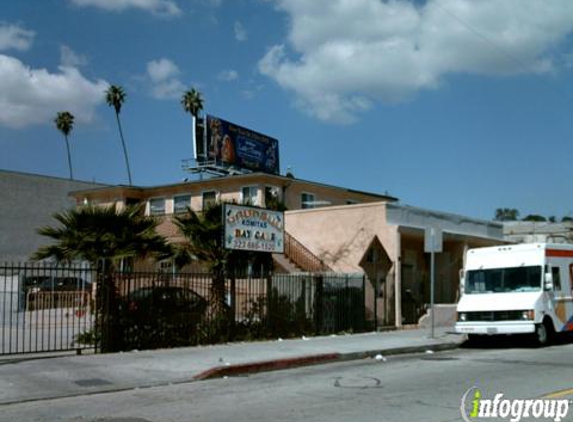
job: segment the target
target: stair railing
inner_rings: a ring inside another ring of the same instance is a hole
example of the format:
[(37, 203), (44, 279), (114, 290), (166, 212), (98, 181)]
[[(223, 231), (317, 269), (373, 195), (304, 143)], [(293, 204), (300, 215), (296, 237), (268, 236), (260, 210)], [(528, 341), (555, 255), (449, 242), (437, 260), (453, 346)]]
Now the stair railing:
[(332, 272), (332, 270), (329, 266), (325, 264), (323, 260), (318, 257), (295, 238), (292, 235), (285, 231), (285, 235), (284, 239), (285, 243), (285, 256), (293, 262), (293, 263), (304, 271), (311, 272)]

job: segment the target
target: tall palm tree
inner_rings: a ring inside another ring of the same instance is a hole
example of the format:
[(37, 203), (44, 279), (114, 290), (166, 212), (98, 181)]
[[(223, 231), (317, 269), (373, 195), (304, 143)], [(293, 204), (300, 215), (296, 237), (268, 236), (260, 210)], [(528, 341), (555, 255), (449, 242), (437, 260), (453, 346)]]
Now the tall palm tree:
[(132, 186), (132, 180), (127, 150), (123, 134), (121, 123), (119, 117), (120, 112), (123, 104), (125, 100), (126, 95), (122, 87), (114, 85), (110, 85), (106, 92), (106, 101), (109, 106), (115, 108), (116, 117), (123, 149), (126, 166), (128, 175), (129, 185)]
[(203, 109), (203, 99), (200, 92), (192, 88), (183, 94), (181, 101), (184, 111), (191, 114), (192, 122), (192, 136), (193, 142), (196, 142), (196, 120), (199, 116), (200, 111)]
[(58, 112), (56, 118), (54, 119), (57, 129), (61, 131), (64, 135), (66, 143), (69, 168), (70, 181), (73, 179), (73, 173), (69, 142), (68, 135), (72, 131), (74, 123), (74, 117), (71, 113), (67, 111)]

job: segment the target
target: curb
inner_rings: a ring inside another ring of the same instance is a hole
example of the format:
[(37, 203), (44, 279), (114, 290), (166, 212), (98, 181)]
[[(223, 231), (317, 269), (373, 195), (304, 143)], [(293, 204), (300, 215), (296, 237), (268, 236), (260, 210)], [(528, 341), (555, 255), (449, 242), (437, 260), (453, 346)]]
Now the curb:
[(298, 357), (257, 362), (242, 364), (215, 367), (205, 371), (192, 378), (197, 381), (250, 374), (254, 373), (274, 371), (307, 366), (372, 358), (378, 355), (393, 356), (407, 354), (423, 353), (427, 351), (438, 352), (457, 349), (460, 343), (451, 342), (446, 343), (393, 348), (391, 349), (380, 349), (367, 351), (343, 353), (332, 353), (302, 356)]

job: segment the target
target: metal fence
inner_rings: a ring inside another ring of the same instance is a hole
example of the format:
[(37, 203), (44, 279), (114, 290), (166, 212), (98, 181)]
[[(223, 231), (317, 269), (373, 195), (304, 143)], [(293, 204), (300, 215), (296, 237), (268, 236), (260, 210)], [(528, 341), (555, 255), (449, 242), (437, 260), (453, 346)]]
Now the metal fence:
[(357, 276), (336, 274), (278, 274), (259, 277), (236, 276), (215, 279), (208, 273), (170, 273), (150, 272), (146, 273), (114, 274), (108, 282), (108, 294), (101, 297), (106, 302), (101, 309), (101, 348), (105, 351), (112, 351), (210, 344), (233, 341), (275, 338), (287, 338), (296, 336), (348, 332), (360, 332), (365, 330), (364, 279), (362, 275)]
[(83, 336), (92, 331), (94, 326), (92, 270), (84, 265), (57, 266), (45, 264), (27, 264), (0, 264), (0, 354), (28, 353), (85, 349), (94, 346), (81, 341)]
[(365, 330), (365, 278), (361, 275), (320, 273), (241, 275), (215, 277), (206, 273), (147, 272), (113, 273), (96, 272), (84, 265), (27, 264), (0, 264), (0, 355), (57, 351), (78, 350), (89, 348), (102, 352), (187, 346), (235, 341), (291, 337), (346, 332), (360, 332)]

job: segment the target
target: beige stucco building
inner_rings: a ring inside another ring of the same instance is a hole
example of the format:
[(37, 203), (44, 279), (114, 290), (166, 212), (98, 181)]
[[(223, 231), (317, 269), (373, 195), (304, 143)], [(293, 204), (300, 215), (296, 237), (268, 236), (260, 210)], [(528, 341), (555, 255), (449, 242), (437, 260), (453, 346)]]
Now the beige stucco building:
[(367, 294), (368, 309), (377, 309), (378, 324), (390, 326), (417, 323), (430, 301), (430, 254), (425, 252), (425, 233), (431, 227), (443, 233), (443, 251), (436, 254), (436, 303), (453, 304), (457, 302), (459, 291), (459, 273), (463, 266), (465, 252), (468, 248), (493, 245), (503, 243), (502, 224), (386, 202), (378, 202), (307, 210), (288, 211), (285, 216), (287, 230), (313, 253), (322, 259), (333, 271), (348, 272), (364, 272), (371, 282)]
[(146, 213), (162, 219), (159, 231), (173, 241), (178, 241), (179, 237), (171, 221), (172, 215), (185, 211), (188, 206), (195, 210), (200, 210), (213, 201), (247, 203), (257, 206), (264, 207), (277, 200), (283, 202), (288, 210), (285, 214), (285, 256), (275, 256), (275, 264), (283, 271), (327, 271), (365, 274), (367, 278), (366, 306), (369, 320), (377, 320), (378, 326), (399, 326), (416, 323), (425, 312), (430, 299), (430, 275), (429, 254), (425, 253), (424, 242), (426, 230), (433, 228), (443, 234), (443, 251), (436, 254), (436, 303), (453, 304), (458, 300), (460, 270), (463, 266), (465, 251), (469, 248), (504, 243), (502, 224), (400, 205), (395, 197), (347, 189), (288, 177), (258, 173), (251, 173), (152, 187), (136, 187), (118, 186), (72, 192), (78, 205), (89, 203), (122, 206), (135, 203), (145, 203)]

